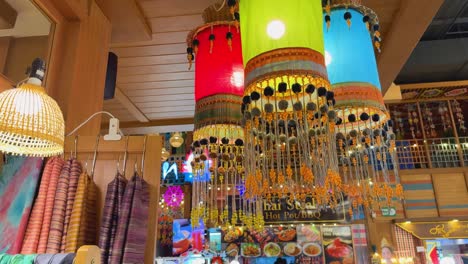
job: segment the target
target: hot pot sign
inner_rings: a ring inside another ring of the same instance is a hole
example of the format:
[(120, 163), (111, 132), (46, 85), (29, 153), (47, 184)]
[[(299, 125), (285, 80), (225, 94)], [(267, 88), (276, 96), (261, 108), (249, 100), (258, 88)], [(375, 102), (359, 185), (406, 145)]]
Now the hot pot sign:
[(318, 208), (315, 203), (314, 199), (312, 197), (308, 197), (305, 201), (301, 201), (279, 198), (273, 199), (270, 201), (263, 200), (263, 211), (265, 223), (303, 222), (309, 222), (313, 221), (315, 222), (324, 221), (328, 222), (333, 221), (342, 221), (346, 220), (345, 202), (340, 203), (335, 209), (328, 208)]

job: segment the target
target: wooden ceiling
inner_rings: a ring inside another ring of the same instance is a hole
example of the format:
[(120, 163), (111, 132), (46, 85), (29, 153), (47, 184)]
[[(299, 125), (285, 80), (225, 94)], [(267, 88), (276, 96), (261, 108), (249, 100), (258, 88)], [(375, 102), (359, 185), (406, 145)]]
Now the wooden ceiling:
[[(151, 30), (151, 37), (147, 39), (127, 41), (120, 36), (111, 46), (111, 51), (115, 52), (119, 57), (117, 88), (120, 92), (117, 97), (104, 103), (104, 109), (113, 113), (121, 120), (124, 127), (127, 122), (134, 128), (136, 121), (142, 122), (140, 127), (151, 126), (161, 120), (182, 120), (186, 123), (187, 118), (192, 118), (194, 114), (194, 71), (188, 71), (186, 52), (186, 37), (189, 31), (204, 23), (201, 16), (203, 10), (210, 5), (220, 1), (214, 0), (135, 0), (145, 21)], [(396, 76), (427, 26), (425, 20), (429, 24), (443, 0), (427, 0), (426, 7), (419, 12), (421, 16), (429, 16), (417, 23), (417, 28), (410, 26), (411, 32), (405, 31), (405, 23), (414, 19), (418, 11), (414, 4), (419, 0), (362, 0), (363, 4), (373, 9), (379, 16), (383, 41), (383, 53), (379, 55), (379, 65), (390, 63), (392, 67), (387, 67), (380, 75), (384, 85), (390, 85)], [(397, 42), (403, 31), (407, 39)], [(113, 30), (113, 37), (117, 35), (119, 31)], [(392, 62), (396, 57), (402, 61)], [(114, 18), (113, 25), (118, 23)], [(387, 44), (387, 37), (391, 38)]]

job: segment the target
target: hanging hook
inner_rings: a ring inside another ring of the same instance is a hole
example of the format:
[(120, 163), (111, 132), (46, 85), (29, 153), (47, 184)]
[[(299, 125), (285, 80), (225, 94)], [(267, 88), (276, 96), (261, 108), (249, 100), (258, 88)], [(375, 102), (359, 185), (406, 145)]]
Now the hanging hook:
[(78, 139), (78, 135), (76, 135), (74, 141), (74, 151), (72, 155), (71, 154), (71, 158), (75, 158), (76, 160), (77, 156), (77, 147)]
[(94, 153), (92, 167), (91, 174), (92, 180), (94, 177), (94, 172), (96, 163), (98, 148), (100, 137), (100, 135), (99, 134), (96, 138), (96, 141)]
[(121, 156), (119, 153), (118, 159), (116, 163), (116, 166), (117, 174), (120, 174), (121, 173), (120, 168), (120, 162)]
[(125, 149), (124, 155), (123, 166), (123, 176), (125, 176), (127, 162), (128, 152), (128, 148), (129, 136), (126, 136)]
[(147, 141), (147, 137), (146, 135), (144, 136), (143, 149), (141, 161), (141, 176), (143, 177), (144, 166), (145, 162), (146, 146)]

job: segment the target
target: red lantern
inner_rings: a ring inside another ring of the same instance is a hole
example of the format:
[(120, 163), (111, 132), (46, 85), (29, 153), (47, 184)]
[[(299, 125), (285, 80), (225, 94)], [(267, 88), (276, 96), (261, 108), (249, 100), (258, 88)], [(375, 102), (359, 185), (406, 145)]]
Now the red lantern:
[(244, 69), (243, 65), (240, 34), (234, 26), (226, 25), (219, 25), (209, 26), (209, 25), (199, 29), (198, 33), (194, 37), (198, 42), (198, 48), (195, 57), (195, 94), (196, 102), (203, 98), (214, 95), (223, 94), (229, 94), (242, 96), (244, 88)]

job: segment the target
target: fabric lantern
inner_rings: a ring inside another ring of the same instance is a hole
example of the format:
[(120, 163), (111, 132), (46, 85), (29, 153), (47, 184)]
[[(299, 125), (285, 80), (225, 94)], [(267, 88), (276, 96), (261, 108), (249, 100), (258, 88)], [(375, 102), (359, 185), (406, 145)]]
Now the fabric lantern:
[[(399, 182), (396, 162), (394, 136), (391, 123), (383, 99), (373, 44), (373, 37), (375, 47), (380, 49), (380, 36), (377, 16), (371, 9), (351, 1), (341, 0), (325, 7), (325, 19), (326, 23), (323, 27), (325, 39), (325, 51), (327, 68), (333, 92), (336, 100), (335, 109), (338, 119), (336, 136), (337, 140), (339, 161), (341, 165), (341, 173), (346, 180), (345, 193), (353, 206), (349, 210), (349, 214), (353, 215), (354, 211), (363, 206), (371, 210), (386, 206), (390, 206), (394, 197), (402, 198), (403, 189)], [(393, 187), (390, 176), (392, 169), (397, 185)]]
[[(237, 6), (236, 1), (231, 1), (220, 10), (213, 5), (207, 8), (203, 15), (206, 23), (190, 32), (187, 38), (189, 64), (191, 58), (195, 59), (195, 97), (196, 101), (194, 139), (192, 149), (194, 157), (191, 163), (193, 179), (192, 206), (191, 216), (192, 226), (197, 227), (201, 225), (209, 227), (229, 226), (242, 223), (237, 213), (228, 213), (229, 206), (232, 212), (236, 212), (237, 205), (235, 199), (228, 198), (236, 195), (235, 185), (242, 184), (242, 169), (244, 134), (241, 124), (242, 116), (240, 110), (244, 88), (244, 71), (241, 47), (241, 37), (239, 32), (238, 21), (233, 19)], [(211, 174), (207, 178), (207, 171)], [(228, 206), (229, 199), (232, 203)]]
[[(340, 196), (340, 180), (334, 135), (333, 95), (327, 92), (330, 88), (325, 63), (322, 24), (322, 7), (320, 1), (300, 0), (289, 2), (278, 0), (250, 0), (240, 2), (240, 20), (245, 68), (245, 88), (242, 108), (245, 120), (245, 164), (246, 184), (245, 199), (260, 201), (249, 211), (254, 215), (262, 215), (262, 199), (286, 198), (303, 201), (311, 195), (319, 205), (328, 205), (335, 206)], [(254, 228), (262, 228), (262, 222), (253, 216)]]

